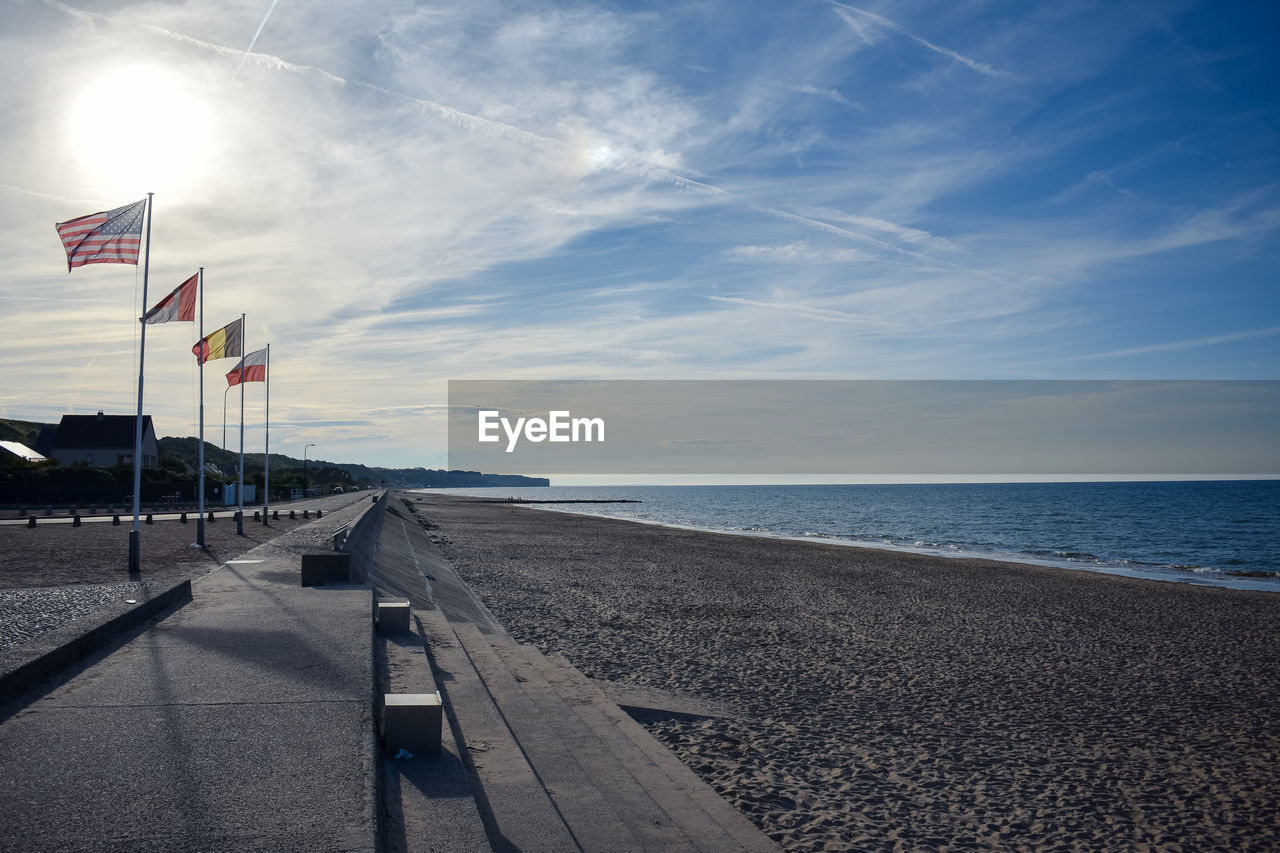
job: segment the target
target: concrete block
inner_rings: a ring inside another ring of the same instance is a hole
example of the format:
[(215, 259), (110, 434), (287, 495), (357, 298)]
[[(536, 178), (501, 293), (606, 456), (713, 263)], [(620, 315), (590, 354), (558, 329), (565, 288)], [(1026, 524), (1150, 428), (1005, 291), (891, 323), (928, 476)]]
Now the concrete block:
[(410, 631), (411, 604), (407, 599), (396, 599), (392, 600), (378, 600), (377, 605), (377, 619), (378, 631), (388, 633), (402, 633)]
[(303, 554), (301, 558), (301, 585), (305, 587), (320, 585), (326, 583), (346, 583), (350, 581), (350, 555), (346, 553), (334, 552)]
[(386, 753), (394, 756), (402, 749), (414, 754), (439, 754), (441, 746), (442, 706), (440, 693), (423, 694), (384, 694), (382, 725), (383, 745)]

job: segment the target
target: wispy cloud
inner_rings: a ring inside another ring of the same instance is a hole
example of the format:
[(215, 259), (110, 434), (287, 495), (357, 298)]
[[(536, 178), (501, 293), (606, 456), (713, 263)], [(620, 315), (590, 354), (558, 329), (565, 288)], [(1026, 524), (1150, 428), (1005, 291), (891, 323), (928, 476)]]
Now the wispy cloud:
[(902, 325), (873, 316), (855, 314), (835, 309), (790, 302), (771, 302), (713, 295), (709, 295), (704, 298), (714, 301), (729, 303), (781, 312), (806, 318), (832, 322), (883, 327), (901, 326)]
[(1061, 361), (1075, 361), (1125, 357), (1129, 356), (1207, 347), (1276, 335), (1280, 335), (1280, 326), (1271, 327), (1237, 332), (1220, 335), (1174, 341), (1095, 353), (1089, 353), (1057, 359)]

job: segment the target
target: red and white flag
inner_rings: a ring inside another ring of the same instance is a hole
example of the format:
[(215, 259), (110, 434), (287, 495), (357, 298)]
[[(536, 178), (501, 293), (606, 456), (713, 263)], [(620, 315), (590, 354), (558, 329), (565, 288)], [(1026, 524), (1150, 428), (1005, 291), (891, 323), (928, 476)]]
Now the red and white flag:
[(191, 277), (158, 303), (139, 320), (149, 325), (174, 321), (185, 322), (194, 322), (199, 274), (197, 273)]
[(146, 204), (144, 200), (106, 212), (95, 213), (55, 225), (67, 255), (68, 271), (75, 267), (99, 263), (120, 263), (137, 265)]
[(237, 385), (241, 382), (251, 382), (256, 381), (265, 382), (267, 369), (267, 349), (265, 348), (253, 352), (244, 357), (235, 369), (226, 375), (229, 387)]

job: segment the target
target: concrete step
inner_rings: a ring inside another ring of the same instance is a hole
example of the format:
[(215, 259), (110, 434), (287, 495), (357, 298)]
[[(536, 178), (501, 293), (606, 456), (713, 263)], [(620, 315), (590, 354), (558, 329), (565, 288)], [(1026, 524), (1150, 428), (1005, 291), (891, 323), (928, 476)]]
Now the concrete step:
[(748, 819), (733, 807), (605, 695), (601, 689), (582, 674), (562, 655), (544, 656), (534, 648), (525, 655), (540, 673), (560, 694), (586, 724), (621, 757), (633, 774), (701, 851), (748, 851), (752, 853), (775, 853), (779, 848)]
[(582, 850), (603, 853), (639, 852), (646, 849), (602, 795), (596, 783), (552, 725), (550, 718), (557, 713), (571, 714), (567, 708), (546, 716), (524, 690), (521, 682), (496, 653), (490, 639), (471, 623), (453, 623), (454, 631), (506, 723)]
[[(416, 754), (409, 758), (384, 757), (382, 764), (383, 802), (382, 853), (466, 853), (489, 849), (488, 834), (478, 810), (465, 763), (450, 726), (446, 723), (441, 730), (441, 750), (439, 754)], [(434, 693), (437, 689), (429, 664), (418, 619), (412, 619), (409, 633), (391, 633), (380, 631), (374, 635), (380, 693)]]
[[(473, 791), (492, 849), (500, 851), (540, 851), (558, 853), (582, 850), (525, 755), (455, 631), (442, 612), (433, 608), (416, 613), (431, 657), (436, 682), (444, 698), (447, 721), (459, 749), (472, 772)], [(477, 630), (471, 625), (460, 624), (456, 627)]]
[[(621, 756), (598, 736), (542, 675), (528, 655), (538, 655), (536, 648), (518, 645), (508, 634), (493, 634), (488, 637), (496, 655), (515, 677), (524, 693), (561, 743), (573, 756), (593, 786), (627, 826), (640, 845), (645, 851), (693, 850), (698, 848), (630, 771)], [(636, 752), (634, 745), (626, 743), (632, 752)]]

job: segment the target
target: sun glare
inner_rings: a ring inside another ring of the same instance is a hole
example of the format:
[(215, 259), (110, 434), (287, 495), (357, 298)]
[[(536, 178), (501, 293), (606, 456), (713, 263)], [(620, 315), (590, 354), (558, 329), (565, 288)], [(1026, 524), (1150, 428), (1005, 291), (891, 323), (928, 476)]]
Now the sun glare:
[(107, 194), (139, 195), (149, 191), (159, 192), (191, 189), (205, 176), (210, 152), (210, 111), (206, 102), (185, 80), (156, 65), (141, 65), (114, 70), (98, 77), (78, 94), (71, 109), (69, 125), (71, 147), (89, 185)]

